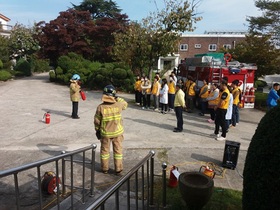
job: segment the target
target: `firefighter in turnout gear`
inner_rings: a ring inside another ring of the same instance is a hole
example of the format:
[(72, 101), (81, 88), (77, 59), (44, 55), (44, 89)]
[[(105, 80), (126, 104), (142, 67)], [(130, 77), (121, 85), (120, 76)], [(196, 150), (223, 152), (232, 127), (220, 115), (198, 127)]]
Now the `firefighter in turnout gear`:
[(113, 85), (107, 85), (104, 89), (102, 99), (103, 103), (98, 106), (94, 118), (94, 123), (97, 137), (101, 142), (100, 156), (101, 158), (101, 169), (104, 173), (108, 173), (109, 167), (110, 151), (110, 147), (111, 141), (113, 146), (114, 159), (114, 163), (115, 169), (116, 174), (120, 174), (123, 169), (123, 165), (122, 142), (124, 138), (123, 135), (124, 129), (122, 119), (121, 112), (127, 108), (127, 102), (123, 99), (116, 96), (116, 91)]

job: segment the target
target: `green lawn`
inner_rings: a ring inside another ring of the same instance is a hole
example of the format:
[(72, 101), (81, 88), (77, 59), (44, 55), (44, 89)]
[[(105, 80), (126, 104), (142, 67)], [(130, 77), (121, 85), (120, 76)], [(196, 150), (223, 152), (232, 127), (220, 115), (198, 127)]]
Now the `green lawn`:
[[(211, 198), (209, 202), (203, 208), (203, 210), (242, 210), (242, 193), (243, 192), (234, 190), (215, 187)], [(188, 210), (181, 196), (179, 189), (179, 187), (173, 188), (171, 188), (167, 187), (167, 205), (168, 209), (175, 210), (181, 210), (185, 209)], [(156, 185), (155, 196), (156, 201), (162, 208), (162, 191), (161, 186), (158, 182), (158, 185)]]

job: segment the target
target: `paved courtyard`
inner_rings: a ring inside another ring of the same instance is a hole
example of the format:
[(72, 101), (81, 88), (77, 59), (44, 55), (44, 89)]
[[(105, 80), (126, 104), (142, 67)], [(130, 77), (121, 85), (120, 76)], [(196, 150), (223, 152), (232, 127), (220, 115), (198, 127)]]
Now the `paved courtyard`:
[[(49, 82), (47, 73), (35, 75), (31, 77), (0, 83), (0, 130), (1, 136), (0, 140), (1, 146), (0, 151), (0, 170), (4, 170), (60, 154), (62, 150), (70, 151), (93, 144), (97, 144), (96, 160), (99, 164), (99, 142), (96, 138), (93, 123), (93, 118), (97, 106), (101, 101), (101, 91), (87, 91), (87, 100), (79, 102), (79, 120), (71, 119), (71, 104), (68, 87)], [(217, 141), (208, 135), (214, 132), (214, 125), (207, 122), (208, 116), (201, 117), (196, 113), (184, 113), (184, 129), (182, 133), (171, 132), (176, 125), (176, 118), (174, 112), (163, 115), (152, 110), (143, 110), (132, 102), (134, 98), (134, 94), (118, 94), (129, 102), (129, 108), (123, 112), (125, 130), (124, 153), (125, 172), (128, 171), (153, 149), (156, 153), (155, 158), (155, 170), (157, 174), (161, 174), (161, 164), (166, 161), (169, 170), (173, 164), (179, 168), (179, 172), (199, 170), (200, 166), (209, 161), (221, 166), (223, 158), (225, 143)], [(226, 139), (241, 143), (237, 166), (235, 170), (226, 169), (222, 174), (217, 174), (215, 180), (215, 186), (242, 190), (242, 174), (248, 147), (259, 122), (265, 113), (252, 109), (242, 109), (240, 113), (241, 119), (239, 125), (235, 128), (230, 129)], [(96, 176), (99, 184), (117, 179), (113, 174), (105, 175), (98, 172)], [(48, 110), (51, 114), (51, 123), (47, 125), (41, 119)], [(10, 185), (0, 180), (0, 184)], [(6, 193), (0, 190), (0, 196)], [(113, 162), (111, 158), (111, 167)]]

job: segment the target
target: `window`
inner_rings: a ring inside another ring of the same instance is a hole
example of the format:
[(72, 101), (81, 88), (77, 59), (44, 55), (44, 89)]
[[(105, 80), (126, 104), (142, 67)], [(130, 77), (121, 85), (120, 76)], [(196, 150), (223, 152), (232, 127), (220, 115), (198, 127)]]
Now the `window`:
[(180, 51), (187, 51), (188, 49), (188, 44), (181, 44), (180, 47)]
[(195, 44), (195, 46), (193, 46), (197, 49), (200, 49), (201, 48), (201, 44)]
[(216, 51), (217, 49), (217, 45), (215, 44), (209, 44), (209, 46), (208, 50), (211, 51)]
[(223, 47), (225, 49), (231, 49), (231, 44), (224, 44)]

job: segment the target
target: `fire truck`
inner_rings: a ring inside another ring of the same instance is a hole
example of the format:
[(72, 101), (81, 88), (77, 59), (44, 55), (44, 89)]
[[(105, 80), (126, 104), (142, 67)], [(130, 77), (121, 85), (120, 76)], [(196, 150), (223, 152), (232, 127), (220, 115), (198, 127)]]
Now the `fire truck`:
[(207, 53), (203, 54), (197, 54), (193, 57), (182, 60), (178, 66), (177, 71), (178, 78), (183, 78), (184, 82), (188, 75), (195, 79), (196, 83), (198, 89), (203, 86), (203, 81), (204, 79), (208, 80), (209, 84), (209, 89), (211, 84), (215, 83), (220, 84), (222, 80), (226, 78), (228, 81), (229, 86), (233, 80), (239, 80), (239, 87), (242, 93), (240, 107), (245, 108), (254, 108), (255, 97), (254, 94), (254, 77), (257, 67), (255, 64), (245, 63), (241, 63), (237, 61), (233, 61), (231, 55), (227, 53)]

